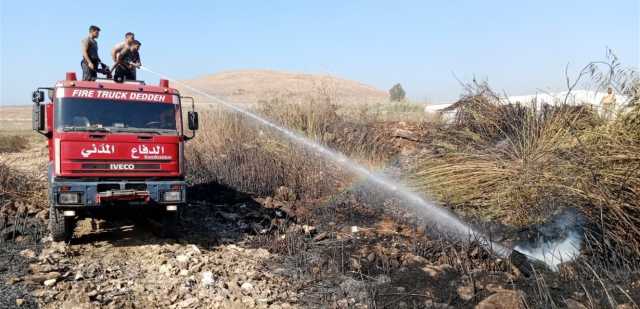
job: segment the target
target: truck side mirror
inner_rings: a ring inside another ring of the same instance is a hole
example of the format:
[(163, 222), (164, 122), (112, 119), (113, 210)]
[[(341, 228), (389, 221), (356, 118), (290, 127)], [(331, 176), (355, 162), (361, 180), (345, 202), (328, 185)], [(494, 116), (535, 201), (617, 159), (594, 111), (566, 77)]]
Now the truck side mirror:
[(198, 117), (198, 113), (194, 111), (189, 111), (188, 114), (188, 128), (193, 131), (198, 130), (199, 126)]
[(44, 91), (39, 90), (32, 92), (32, 100), (34, 103), (38, 103), (43, 102), (45, 98)]
[[(32, 126), (33, 130), (37, 131), (41, 131), (45, 130), (45, 105), (38, 103), (34, 103), (33, 107), (32, 120)], [(44, 95), (44, 94), (41, 90), (40, 92)], [(34, 95), (34, 99), (35, 101), (35, 97)]]

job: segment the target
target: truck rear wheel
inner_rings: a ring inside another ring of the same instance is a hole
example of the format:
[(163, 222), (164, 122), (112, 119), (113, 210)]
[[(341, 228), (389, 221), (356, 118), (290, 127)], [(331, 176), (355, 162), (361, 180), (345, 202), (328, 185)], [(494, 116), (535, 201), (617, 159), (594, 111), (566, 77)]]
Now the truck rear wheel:
[(52, 205), (49, 210), (49, 227), (52, 237), (53, 241), (69, 241), (72, 239), (74, 230), (76, 225), (76, 220), (72, 217), (65, 217), (62, 210), (55, 209)]

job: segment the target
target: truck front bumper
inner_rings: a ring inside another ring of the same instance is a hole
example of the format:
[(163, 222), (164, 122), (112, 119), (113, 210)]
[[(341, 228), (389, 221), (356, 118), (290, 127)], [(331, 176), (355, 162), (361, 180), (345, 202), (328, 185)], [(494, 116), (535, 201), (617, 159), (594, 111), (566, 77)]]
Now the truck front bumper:
[(95, 207), (126, 204), (129, 205), (173, 205), (184, 204), (186, 201), (186, 183), (182, 180), (137, 181), (82, 181), (65, 179), (63, 180), (54, 180), (51, 185), (50, 194), (52, 205), (59, 208), (64, 208)]

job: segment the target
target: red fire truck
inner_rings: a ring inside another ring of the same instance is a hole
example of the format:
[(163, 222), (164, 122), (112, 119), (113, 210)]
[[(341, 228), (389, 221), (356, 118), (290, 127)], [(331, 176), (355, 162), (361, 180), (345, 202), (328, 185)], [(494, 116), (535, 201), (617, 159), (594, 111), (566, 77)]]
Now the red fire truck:
[[(195, 132), (198, 128), (198, 114), (194, 110), (193, 98), (180, 96), (178, 90), (169, 87), (169, 80), (160, 80), (159, 85), (147, 85), (141, 81), (127, 81), (119, 84), (111, 80), (77, 81), (75, 73), (67, 73), (65, 80), (57, 82), (53, 88), (39, 88), (33, 92), (33, 129), (47, 138), (49, 154), (48, 175), (50, 212), (49, 225), (54, 241), (71, 240), (77, 219), (103, 217), (117, 209), (128, 209), (128, 215), (150, 211), (161, 216), (164, 234), (170, 235), (174, 233), (178, 209), (186, 204), (186, 196), (184, 158), (184, 143), (195, 136)], [(183, 117), (181, 100), (191, 100), (192, 110), (187, 113), (189, 137), (183, 133)], [(45, 90), (50, 99), (45, 103)]]

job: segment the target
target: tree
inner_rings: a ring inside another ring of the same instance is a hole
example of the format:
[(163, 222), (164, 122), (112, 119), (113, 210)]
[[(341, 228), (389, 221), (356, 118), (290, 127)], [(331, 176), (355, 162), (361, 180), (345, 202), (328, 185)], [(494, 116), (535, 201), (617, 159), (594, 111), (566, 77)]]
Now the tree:
[(406, 93), (405, 92), (400, 83), (393, 85), (393, 87), (389, 90), (390, 100), (393, 101), (403, 101), (405, 98)]

